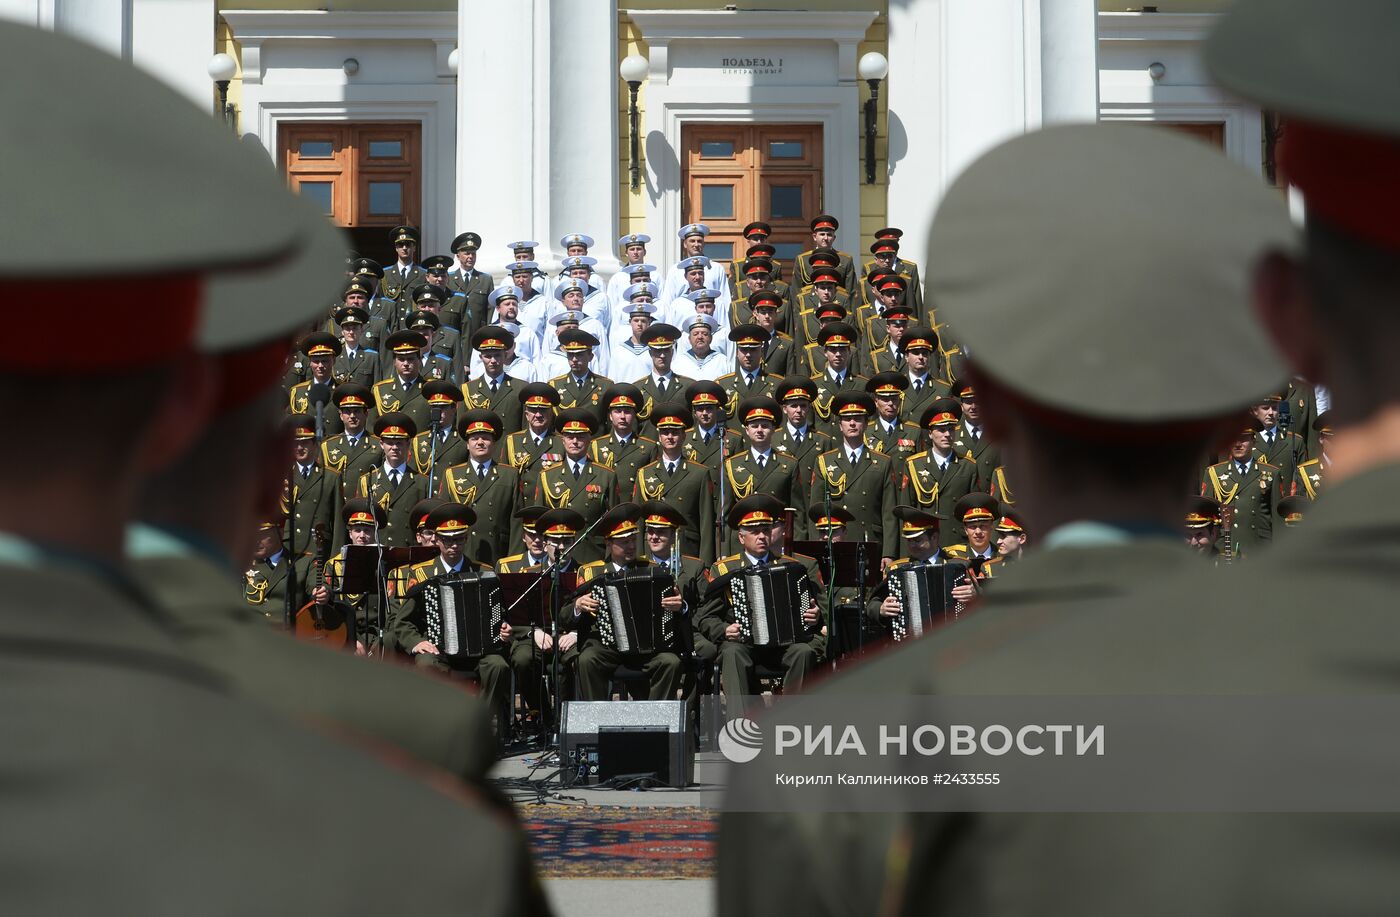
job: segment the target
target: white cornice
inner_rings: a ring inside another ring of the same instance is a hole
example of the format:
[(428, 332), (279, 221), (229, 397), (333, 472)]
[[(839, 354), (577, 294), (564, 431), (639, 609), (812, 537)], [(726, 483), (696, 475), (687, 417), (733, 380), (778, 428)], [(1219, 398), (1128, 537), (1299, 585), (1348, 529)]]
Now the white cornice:
[(436, 47), (437, 71), (440, 78), (452, 78), (446, 61), (457, 42), (457, 14), (453, 12), (354, 12), (310, 10), (224, 10), (220, 14), (228, 24), (236, 41), (241, 45), (244, 82), (260, 83), (263, 76), (260, 58), (262, 45), (268, 41), (284, 40), (353, 42), (358, 41), (432, 41)]
[(668, 46), (674, 41), (702, 40), (789, 41), (830, 40), (838, 46), (838, 78), (842, 83), (856, 80), (856, 48), (878, 15), (875, 11), (805, 11), (799, 14), (787, 11), (713, 10), (648, 10), (626, 9), (622, 10), (640, 27), (649, 50), (650, 80), (664, 83), (668, 80)]
[(1203, 41), (1220, 19), (1221, 13), (1153, 13), (1099, 12), (1098, 17), (1098, 33), (1100, 41), (1196, 42)]

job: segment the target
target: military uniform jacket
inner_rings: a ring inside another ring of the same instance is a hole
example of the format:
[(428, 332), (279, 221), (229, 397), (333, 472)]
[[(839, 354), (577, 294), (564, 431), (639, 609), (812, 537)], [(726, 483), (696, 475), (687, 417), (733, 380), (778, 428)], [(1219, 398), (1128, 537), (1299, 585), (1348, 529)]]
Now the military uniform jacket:
[[(839, 286), (848, 293), (858, 297), (860, 295), (855, 265), (850, 255), (837, 249), (838, 263), (834, 269), (841, 280)], [(810, 258), (814, 250), (807, 250), (798, 255), (795, 261), (791, 288), (801, 292), (803, 288), (810, 286), (812, 282), (812, 268)]]
[(421, 432), (414, 437), (412, 452), (413, 462), (418, 473), (431, 478), (430, 491), (435, 492), (440, 487), (445, 469), (469, 460), (465, 441), (460, 437), (455, 429), (447, 429), (445, 439), (440, 433), (435, 449), (432, 442), (432, 430)]
[(576, 407), (592, 408), (600, 420), (605, 420), (606, 411), (600, 405), (601, 396), (614, 382), (610, 379), (590, 372), (582, 383), (576, 381), (572, 373), (567, 373), (549, 380), (549, 384), (557, 390), (561, 397), (560, 410)]
[(332, 374), (339, 381), (348, 381), (357, 383), (369, 388), (382, 377), (380, 355), (377, 350), (361, 346), (352, 357), (344, 353), (337, 356), (333, 364)]
[[(579, 477), (575, 476), (567, 460), (545, 467), (539, 473), (530, 502), (550, 508), (570, 508), (580, 513), (584, 518), (585, 526), (592, 523), (618, 501), (616, 478), (612, 470), (593, 461), (587, 461)], [(602, 535), (596, 528), (593, 534), (578, 546), (574, 553), (574, 560), (583, 563), (603, 558)]]
[(315, 550), (313, 531), (317, 525), (321, 527), (333, 550), (337, 550), (344, 541), (343, 526), (341, 522), (342, 482), (338, 474), (313, 463), (308, 477), (303, 478), (297, 466), (294, 462), (287, 481), (290, 501), (288, 545), (292, 554), (297, 555)]
[(715, 516), (713, 484), (709, 467), (683, 458), (677, 461), (675, 473), (667, 474), (665, 458), (659, 455), (656, 460), (639, 469), (629, 498), (634, 502), (656, 500), (664, 502), (682, 514), (687, 521), (686, 526), (681, 530), (677, 545), (682, 554), (691, 554), (701, 559), (714, 557)]
[(590, 445), (590, 459), (611, 468), (616, 476), (619, 495), (631, 494), (638, 470), (653, 460), (658, 452), (657, 443), (650, 438), (634, 435), (625, 445), (610, 434), (594, 439)]
[(1202, 478), (1201, 493), (1234, 508), (1235, 514), (1230, 532), (1222, 531), (1219, 545), (1223, 551), (1231, 540), (1239, 548), (1231, 553), (1238, 555), (1246, 555), (1253, 549), (1272, 540), (1273, 534), (1272, 524), (1276, 511), (1281, 485), (1280, 468), (1252, 457), (1247, 473), (1241, 476), (1234, 460), (1208, 466)]
[(1289, 495), (1305, 495), (1312, 500), (1316, 500), (1325, 480), (1329, 466), (1323, 463), (1322, 459), (1311, 459), (1299, 465), (1295, 473)]
[(981, 436), (973, 438), (965, 422), (959, 425), (952, 442), (952, 449), (959, 455), (975, 462), (977, 470), (977, 490), (990, 491), (993, 473), (1001, 463), (999, 447), (993, 444), (985, 434), (984, 427)]
[(1295, 433), (1304, 438), (1306, 455), (1310, 458), (1320, 457), (1320, 434), (1311, 427), (1318, 415), (1316, 393), (1314, 385), (1303, 379), (1295, 377), (1291, 382), (1283, 400), (1280, 404), (1279, 427)]
[(834, 427), (835, 422), (831, 415), (831, 404), (834, 397), (840, 393), (854, 391), (864, 391), (868, 378), (848, 369), (842, 381), (838, 383), (832, 379), (829, 372), (823, 370), (812, 374), (812, 379), (817, 388), (817, 396), (813, 402), (813, 409), (818, 421), (830, 428)]
[(504, 433), (510, 434), (524, 429), (523, 413), (520, 401), (520, 390), (526, 383), (503, 372), (494, 390), (485, 374), (462, 385), (465, 409), (488, 409), (496, 413), (502, 420)]
[[(454, 360), (440, 352), (430, 350), (428, 354), (422, 361), (420, 376), (423, 381), (458, 381), (458, 367)], [(396, 381), (390, 378), (391, 382)]]
[[(892, 523), (897, 489), (892, 462), (889, 456), (866, 447), (856, 464), (851, 465), (844, 443), (818, 457), (814, 476), (808, 488), (803, 506), (824, 501), (829, 488), (832, 505), (846, 509), (854, 517), (847, 527), (847, 539), (879, 542), (882, 557), (895, 557), (899, 548), (897, 527)], [(801, 529), (814, 539), (819, 536), (803, 525)]]
[(642, 420), (648, 422), (648, 430), (654, 430), (654, 426), (649, 423), (654, 408), (658, 406), (685, 402), (685, 389), (697, 380), (682, 376), (673, 372), (663, 388), (658, 385), (653, 374), (649, 373), (634, 383), (646, 397), (638, 416)]
[(500, 454), (500, 460), (514, 468), (523, 476), (539, 467), (563, 461), (564, 453), (562, 441), (556, 433), (551, 432), (536, 443), (535, 438), (529, 430), (522, 430), (505, 437), (504, 447), (497, 450)]
[(953, 453), (945, 470), (940, 471), (937, 460), (931, 449), (906, 459), (896, 501), (900, 504), (921, 507), (932, 511), (939, 518), (939, 545), (944, 547), (957, 543), (963, 536), (961, 524), (953, 522), (953, 511), (958, 500), (977, 489), (976, 465), (971, 461)]
[(399, 410), (411, 417), (419, 430), (427, 430), (430, 424), (430, 408), (422, 393), (424, 377), (420, 376), (406, 390), (396, 377), (378, 382), (373, 387), (377, 411), (380, 415)]
[[(767, 286), (779, 294), (783, 301), (775, 317), (775, 329), (790, 334), (795, 326), (795, 311), (789, 286), (787, 283), (775, 279)], [(731, 274), (731, 300), (729, 310), (730, 327), (753, 322), (753, 312), (748, 303), (748, 290), (743, 284), (736, 285)], [(742, 263), (737, 261), (733, 264), (741, 267)]]
[[(420, 264), (414, 263), (405, 268), (395, 262), (385, 268), (383, 277), (379, 283), (377, 300), (396, 300), (396, 305), (402, 303), (411, 308), (414, 294), (428, 283), (427, 274)], [(395, 330), (400, 326), (392, 325)]]
[(864, 370), (867, 374), (872, 376), (881, 372), (894, 372), (903, 373), (907, 371), (907, 364), (902, 354), (891, 351), (887, 341), (877, 346), (867, 341), (862, 342), (861, 355), (864, 361)]
[(911, 385), (905, 390), (902, 406), (902, 413), (904, 417), (917, 423), (927, 405), (938, 398), (950, 396), (951, 388), (947, 382), (937, 377), (936, 367), (931, 366), (921, 386), (917, 388), (911, 377)]
[(478, 517), (471, 530), (466, 548), (468, 560), (491, 567), (515, 545), (519, 544), (521, 536), (521, 521), (513, 517), (520, 497), (520, 477), (515, 468), (493, 461), (484, 478), (479, 478), (473, 464), (465, 458), (462, 463), (447, 469), (443, 476), (442, 498), (472, 506)]
[[(306, 415), (310, 413), (309, 392), (312, 381), (308, 380), (294, 384), (289, 392), (289, 414)], [(340, 432), (343, 428), (338, 411), (334, 403), (328, 400), (322, 408), (322, 429), (328, 434)], [(328, 390), (333, 387), (328, 385)]]
[[(932, 325), (931, 316), (925, 316), (924, 309), (922, 287), (918, 265), (897, 256), (892, 265), (892, 270), (906, 280), (906, 288), (904, 302), (913, 308), (916, 320), (923, 322), (928, 317), (927, 324)], [(864, 264), (861, 271), (861, 289), (866, 302), (875, 302), (875, 297), (869, 283), (869, 277), (872, 271), (878, 269), (883, 271), (873, 259)]]
[[(275, 566), (265, 560), (253, 561), (244, 573), (243, 588), (245, 603), (256, 608), (265, 618), (280, 625), (284, 622), (287, 610), (288, 575), (293, 566), (288, 562), (290, 556), (284, 549)], [(309, 582), (312, 559), (308, 554), (295, 559), (296, 589), (291, 601), (293, 614), (309, 599), (313, 584)]]
[(328, 437), (320, 446), (320, 463), (322, 467), (334, 472), (340, 477), (342, 500), (354, 497), (358, 489), (358, 483), (361, 476), (372, 469), (374, 465), (382, 460), (382, 453), (377, 439), (366, 431), (352, 446), (347, 435), (343, 433)]
[(1293, 480), (1297, 468), (1307, 459), (1306, 442), (1301, 435), (1282, 430), (1281, 425), (1275, 431), (1273, 444), (1268, 442), (1265, 433), (1261, 432), (1255, 434), (1254, 448), (1256, 453), (1262, 455), (1266, 461), (1280, 469), (1279, 483), (1285, 490)]
[[(465, 333), (463, 337), (469, 339), (473, 332), (486, 324), (488, 308), (488, 298), (494, 286), (491, 275), (473, 268), (468, 277), (458, 266), (447, 273), (447, 287), (457, 293), (462, 294), (461, 309), (454, 314), (457, 320), (455, 324), (447, 322)], [(447, 308), (443, 309), (443, 319), (447, 319)]]
[[(745, 568), (747, 561), (744, 553), (735, 553), (718, 560), (706, 570), (700, 606), (693, 616), (694, 630), (718, 646), (725, 638), (724, 633), (727, 627), (735, 621), (728, 579)], [(770, 554), (768, 565), (793, 562), (800, 563), (806, 570), (809, 590), (820, 611), (818, 622), (808, 630), (802, 642), (821, 642), (819, 631), (827, 615), (827, 599), (825, 586), (816, 560), (805, 555), (784, 554), (775, 556)]]
[[(817, 428), (810, 420), (801, 444), (796, 442), (786, 423), (781, 424), (774, 433), (772, 440), (774, 450), (790, 456), (797, 460), (797, 480), (801, 482), (810, 482), (817, 457), (823, 453), (835, 447), (836, 441), (830, 434)], [(801, 511), (807, 507), (795, 507)]]
[(407, 547), (413, 544), (413, 526), (409, 515), (413, 505), (429, 496), (427, 479), (413, 471), (411, 459), (396, 489), (381, 462), (361, 477), (357, 496), (367, 498), (384, 509), (387, 515), (387, 524), (379, 530), (381, 543), (394, 547)]
[(882, 421), (877, 419), (868, 426), (866, 437), (866, 444), (891, 457), (897, 468), (903, 467), (905, 460), (927, 448), (926, 438), (916, 423), (908, 422), (898, 423), (888, 431)]
[[(809, 285), (796, 294), (791, 306), (794, 318), (790, 334), (799, 348), (816, 342), (821, 325), (816, 314), (818, 307), (823, 305)], [(838, 288), (831, 302), (846, 308), (849, 314), (852, 310), (852, 298), (849, 293)]]
[(720, 462), (721, 446), (723, 444), (726, 458), (745, 448), (743, 437), (732, 429), (727, 427), (717, 427), (710, 435), (710, 440), (706, 442), (702, 433), (696, 428), (689, 429), (683, 442), (683, 450), (689, 460), (713, 468), (718, 467)]
[(716, 382), (728, 394), (725, 409), (726, 424), (737, 429), (740, 425), (737, 415), (738, 405), (745, 399), (757, 396), (771, 396), (781, 377), (767, 371), (765, 367), (760, 367), (754, 374), (753, 385), (749, 384), (747, 374), (741, 370), (721, 376)]
[(764, 353), (764, 366), (766, 370), (779, 377), (783, 377), (796, 368), (796, 346), (792, 338), (781, 331), (776, 331), (766, 346)]

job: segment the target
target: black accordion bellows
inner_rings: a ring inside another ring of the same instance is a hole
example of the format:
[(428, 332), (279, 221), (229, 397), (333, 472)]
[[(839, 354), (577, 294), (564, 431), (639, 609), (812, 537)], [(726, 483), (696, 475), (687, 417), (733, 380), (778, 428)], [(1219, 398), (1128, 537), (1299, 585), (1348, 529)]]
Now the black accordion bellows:
[(481, 657), (490, 652), (494, 646), (504, 615), (501, 586), (498, 576), (491, 571), (459, 577), (442, 577), (426, 581), (417, 587), (423, 604), (427, 637), (445, 656)]
[(661, 600), (675, 585), (675, 579), (670, 571), (658, 566), (609, 574), (590, 583), (592, 597), (598, 602), (597, 629), (599, 638), (605, 645), (624, 653), (650, 654), (663, 651), (676, 651), (678, 644), (678, 624), (673, 613), (661, 609)]
[(760, 567), (747, 567), (734, 574), (728, 585), (736, 622), (740, 625), (740, 640), (756, 646), (785, 646), (805, 640), (806, 628), (801, 615), (813, 602), (805, 566), (795, 562), (784, 562)]

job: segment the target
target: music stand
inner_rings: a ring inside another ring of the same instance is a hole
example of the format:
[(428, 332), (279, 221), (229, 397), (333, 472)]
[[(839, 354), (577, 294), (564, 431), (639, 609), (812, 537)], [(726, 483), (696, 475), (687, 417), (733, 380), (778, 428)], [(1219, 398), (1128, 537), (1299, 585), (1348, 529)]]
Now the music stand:
[[(879, 561), (881, 554), (881, 543), (873, 541), (818, 541), (795, 542), (792, 547), (793, 552), (810, 555), (816, 559), (826, 581), (836, 588), (857, 588), (857, 606), (853, 621), (843, 621), (831, 629), (832, 637), (828, 649), (830, 657), (833, 662), (851, 650), (864, 650), (864, 609), (867, 590), (879, 585), (882, 580), (882, 573)], [(836, 607), (830, 610), (834, 618), (839, 613)], [(853, 641), (850, 636), (853, 631), (856, 636)]]
[(437, 548), (429, 546), (415, 546), (404, 548), (392, 548), (381, 545), (345, 545), (343, 572), (340, 583), (340, 594), (378, 596), (377, 609), (377, 625), (380, 655), (384, 655), (384, 633), (387, 622), (387, 590), (384, 586), (389, 570), (434, 559), (439, 555)]

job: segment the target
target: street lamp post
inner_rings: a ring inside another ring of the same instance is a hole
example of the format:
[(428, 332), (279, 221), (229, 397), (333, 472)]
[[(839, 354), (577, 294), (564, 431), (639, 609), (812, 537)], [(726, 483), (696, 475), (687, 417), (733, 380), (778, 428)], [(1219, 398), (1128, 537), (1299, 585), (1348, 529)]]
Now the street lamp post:
[(888, 75), (888, 60), (882, 53), (871, 51), (862, 56), (858, 63), (858, 73), (867, 83), (870, 93), (864, 107), (865, 160), (866, 184), (874, 184), (876, 180), (876, 166), (875, 157), (877, 126), (877, 106), (880, 83)]
[(632, 191), (638, 191), (641, 186), (638, 92), (649, 71), (649, 65), (647, 59), (639, 55), (630, 55), (622, 60), (619, 70), (621, 78), (627, 83), (629, 90), (629, 145), (630, 151), (629, 162), (630, 186)]
[(217, 53), (210, 59), (207, 69), (208, 74), (217, 87), (219, 95), (218, 110), (225, 123), (232, 129), (235, 123), (234, 117), (235, 111), (234, 106), (227, 102), (228, 87), (237, 70), (237, 64), (233, 57), (225, 53)]

